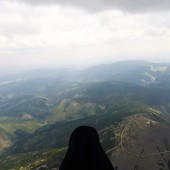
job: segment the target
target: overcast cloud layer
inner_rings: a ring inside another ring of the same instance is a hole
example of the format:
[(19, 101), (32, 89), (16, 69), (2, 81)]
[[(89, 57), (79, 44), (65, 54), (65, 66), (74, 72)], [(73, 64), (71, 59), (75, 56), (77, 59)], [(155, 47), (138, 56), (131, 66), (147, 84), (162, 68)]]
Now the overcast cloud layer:
[(35, 5), (39, 5), (56, 4), (66, 5), (77, 6), (85, 9), (91, 11), (98, 11), (112, 9), (119, 9), (125, 11), (133, 12), (152, 11), (165, 11), (170, 9), (170, 1), (168, 0), (12, 0), (14, 1), (23, 2)]
[(128, 60), (137, 59), (164, 62), (170, 61), (170, 0), (145, 0), (141, 1), (133, 0), (92, 0), (47, 0), (0, 0), (0, 69), (5, 68), (26, 68), (52, 66), (79, 66), (93, 64), (113, 62), (123, 60)]

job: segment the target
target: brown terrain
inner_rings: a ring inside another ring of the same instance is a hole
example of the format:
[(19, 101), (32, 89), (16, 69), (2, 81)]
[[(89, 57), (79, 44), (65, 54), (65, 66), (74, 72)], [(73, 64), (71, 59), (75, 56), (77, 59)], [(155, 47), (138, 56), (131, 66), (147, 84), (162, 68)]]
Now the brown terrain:
[(154, 120), (150, 116), (146, 114), (137, 114), (134, 116), (130, 117), (121, 123), (121, 124), (117, 130), (117, 146), (107, 152), (116, 170), (170, 170), (170, 127)]

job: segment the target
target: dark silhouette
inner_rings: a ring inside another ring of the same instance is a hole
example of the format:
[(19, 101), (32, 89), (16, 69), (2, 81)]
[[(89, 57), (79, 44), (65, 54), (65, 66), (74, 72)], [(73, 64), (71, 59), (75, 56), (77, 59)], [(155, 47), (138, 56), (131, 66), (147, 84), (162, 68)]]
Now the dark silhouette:
[(62, 170), (114, 170), (114, 169), (111, 163), (103, 149), (101, 145), (99, 140), (99, 136), (96, 130), (92, 127), (84, 126), (80, 126), (74, 130), (70, 138), (69, 145), (67, 152), (63, 161), (59, 169)]

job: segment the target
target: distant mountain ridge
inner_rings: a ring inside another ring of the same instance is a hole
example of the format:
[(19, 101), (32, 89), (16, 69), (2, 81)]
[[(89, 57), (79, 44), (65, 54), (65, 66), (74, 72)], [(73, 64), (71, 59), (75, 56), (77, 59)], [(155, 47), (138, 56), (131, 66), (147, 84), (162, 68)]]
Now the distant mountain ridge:
[(81, 82), (92, 82), (111, 81), (113, 80), (118, 81), (132, 83), (144, 86), (147, 86), (151, 84), (158, 84), (162, 81), (164, 81), (164, 83), (168, 83), (164, 80), (170, 78), (170, 63), (156, 63), (145, 61), (136, 60), (136, 61), (131, 60), (129, 61), (123, 61), (110, 64), (104, 64), (93, 66), (92, 67), (81, 70), (71, 69), (39, 69), (27, 71), (25, 72), (8, 75), (5, 75), (5, 77), (1, 76), (0, 79), (0, 89), (9, 84), (19, 84), (23, 82), (28, 82), (28, 83), (34, 80), (43, 81), (44, 81), (44, 83), (55, 80), (58, 80), (74, 82), (80, 81)]
[(96, 81), (96, 82), (113, 80), (125, 82), (132, 83), (144, 86), (146, 86), (154, 84), (159, 84), (162, 80), (166, 79), (170, 79), (170, 64), (162, 63), (155, 63), (143, 61), (124, 61), (116, 63), (95, 66), (88, 69), (84, 70), (80, 73), (81, 80), (84, 81)]

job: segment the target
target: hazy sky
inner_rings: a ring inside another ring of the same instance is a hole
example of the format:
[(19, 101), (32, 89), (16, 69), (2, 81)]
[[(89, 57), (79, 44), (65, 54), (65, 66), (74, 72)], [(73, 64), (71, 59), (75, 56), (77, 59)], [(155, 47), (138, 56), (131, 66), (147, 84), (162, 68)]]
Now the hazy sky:
[(54, 66), (81, 66), (89, 64), (106, 63), (122, 60), (137, 59), (154, 61), (159, 62), (170, 62), (170, 0), (0, 0), (0, 68), (11, 68), (44, 67), (49, 65)]

